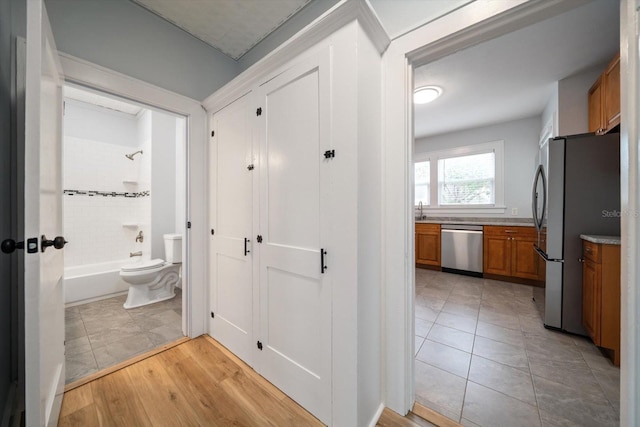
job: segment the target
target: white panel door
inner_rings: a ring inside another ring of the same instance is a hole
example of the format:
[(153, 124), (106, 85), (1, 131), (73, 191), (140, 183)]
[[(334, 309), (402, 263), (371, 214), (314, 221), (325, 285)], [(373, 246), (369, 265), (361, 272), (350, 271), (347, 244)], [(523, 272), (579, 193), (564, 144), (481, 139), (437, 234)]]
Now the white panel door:
[(252, 168), (252, 123), (249, 114), (248, 94), (212, 116), (212, 125), (213, 135), (210, 153), (212, 202), (210, 222), (213, 228), (211, 239), (211, 306), (215, 316), (210, 321), (211, 335), (247, 363), (252, 366), (252, 353), (256, 350), (253, 332), (253, 248), (252, 228), (253, 212), (253, 181), (258, 172)]
[[(258, 370), (265, 377), (325, 423), (331, 423), (331, 248), (327, 239), (327, 192), (330, 186), (329, 161), (323, 157), (329, 146), (328, 100), (329, 92), (328, 53), (324, 53), (292, 68), (260, 87), (263, 112), (259, 118), (260, 158), (260, 231), (264, 241), (259, 245), (260, 257), (260, 330), (259, 339), (262, 345)], [(321, 258), (325, 259), (326, 270), (322, 268)], [(321, 254), (323, 248), (328, 254)]]
[[(44, 235), (51, 240), (62, 233), (62, 180), (61, 173), (62, 81), (57, 52), (42, 0), (29, 0), (27, 4), (27, 34), (25, 90), (25, 181), (24, 186), (25, 238), (37, 238), (38, 252), (25, 254), (25, 402), (26, 426), (56, 426), (58, 418), (64, 385), (64, 336), (63, 251), (52, 247), (43, 247), (42, 242)], [(56, 247), (63, 246), (63, 241), (58, 240)]]

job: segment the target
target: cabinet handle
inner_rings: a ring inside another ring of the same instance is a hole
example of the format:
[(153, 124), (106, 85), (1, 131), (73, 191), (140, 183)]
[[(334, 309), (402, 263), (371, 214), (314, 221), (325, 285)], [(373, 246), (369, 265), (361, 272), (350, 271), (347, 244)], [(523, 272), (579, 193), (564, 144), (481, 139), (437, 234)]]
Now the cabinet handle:
[(514, 234), (518, 232), (515, 230), (505, 230), (505, 233)]
[(592, 250), (591, 248), (587, 246), (586, 248), (585, 246), (585, 251), (587, 252), (591, 252)]
[(583, 258), (578, 258), (578, 262), (583, 263), (585, 262), (585, 259)]

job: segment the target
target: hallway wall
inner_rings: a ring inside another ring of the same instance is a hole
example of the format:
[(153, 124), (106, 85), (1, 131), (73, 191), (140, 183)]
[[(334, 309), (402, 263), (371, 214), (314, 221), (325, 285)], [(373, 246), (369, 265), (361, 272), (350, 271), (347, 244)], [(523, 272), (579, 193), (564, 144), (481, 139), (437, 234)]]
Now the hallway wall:
[(47, 0), (45, 2), (58, 50), (189, 97), (196, 100), (202, 100), (238, 74), (237, 62), (166, 21), (128, 0)]

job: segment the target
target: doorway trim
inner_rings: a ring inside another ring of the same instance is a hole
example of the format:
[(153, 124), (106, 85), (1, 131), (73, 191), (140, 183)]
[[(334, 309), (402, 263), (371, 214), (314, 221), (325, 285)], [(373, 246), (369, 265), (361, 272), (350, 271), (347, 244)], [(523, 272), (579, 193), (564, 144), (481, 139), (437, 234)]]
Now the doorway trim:
[[(513, 0), (509, 2), (497, 2), (489, 0), (476, 0), (428, 24), (418, 28), (392, 41), (383, 58), (384, 75), (383, 166), (383, 258), (384, 361), (385, 401), (388, 408), (405, 415), (412, 408), (414, 401), (414, 299), (415, 290), (414, 242), (412, 237), (414, 233), (413, 180), (412, 168), (413, 160), (413, 69), (461, 50), (588, 3), (584, 0), (564, 0), (553, 2), (538, 0)], [(624, 392), (621, 398), (624, 409)]]
[(186, 118), (186, 210), (186, 221), (191, 223), (190, 229), (185, 225), (185, 259), (183, 263), (183, 303), (182, 330), (188, 337), (193, 338), (206, 333), (206, 303), (207, 299), (205, 274), (206, 270), (207, 236), (206, 230), (207, 222), (207, 198), (191, 196), (206, 194), (206, 115), (205, 111), (199, 102), (159, 87), (75, 57), (59, 52), (60, 59), (64, 73), (65, 81), (101, 91), (180, 115)]

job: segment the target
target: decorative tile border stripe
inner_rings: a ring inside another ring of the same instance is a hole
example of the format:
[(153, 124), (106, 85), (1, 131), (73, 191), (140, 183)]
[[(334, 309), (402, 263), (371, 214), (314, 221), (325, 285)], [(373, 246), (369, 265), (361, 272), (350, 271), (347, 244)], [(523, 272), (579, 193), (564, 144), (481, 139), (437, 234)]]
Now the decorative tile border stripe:
[(150, 196), (150, 191), (134, 192), (113, 192), (103, 191), (81, 190), (76, 190), (64, 189), (63, 193), (70, 196), (77, 195), (82, 195), (91, 197), (95, 196), (110, 197), (115, 197), (136, 198)]

